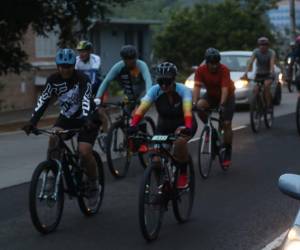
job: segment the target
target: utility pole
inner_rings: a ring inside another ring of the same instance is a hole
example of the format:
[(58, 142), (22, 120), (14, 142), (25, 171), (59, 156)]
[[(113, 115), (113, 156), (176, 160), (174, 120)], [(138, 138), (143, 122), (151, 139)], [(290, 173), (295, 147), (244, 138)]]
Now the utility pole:
[(291, 41), (294, 41), (296, 36), (296, 25), (295, 8), (295, 0), (289, 0), (290, 8), (290, 33), (291, 31), (290, 35)]

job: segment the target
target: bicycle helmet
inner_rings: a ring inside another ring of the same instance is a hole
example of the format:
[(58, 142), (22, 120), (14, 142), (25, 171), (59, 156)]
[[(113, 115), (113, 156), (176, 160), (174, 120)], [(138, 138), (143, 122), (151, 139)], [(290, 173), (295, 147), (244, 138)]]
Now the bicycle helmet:
[(136, 59), (137, 57), (137, 53), (136, 48), (132, 45), (125, 45), (121, 48), (120, 55), (123, 60), (130, 59)]
[(83, 40), (79, 42), (76, 48), (76, 49), (80, 51), (81, 50), (91, 50), (92, 48), (92, 43), (88, 41), (84, 40)]
[(206, 63), (216, 63), (220, 62), (221, 58), (220, 52), (217, 49), (213, 48), (208, 48), (205, 53), (205, 59)]
[(266, 37), (260, 37), (259, 39), (258, 37), (257, 44), (260, 45), (269, 45), (270, 43), (268, 38)]
[(59, 65), (64, 64), (71, 65), (75, 65), (76, 61), (76, 57), (75, 53), (72, 49), (66, 48), (62, 49), (59, 49), (56, 54), (56, 64)]
[(162, 78), (170, 78), (175, 79), (176, 76), (178, 72), (176, 65), (170, 62), (164, 62), (158, 65), (157, 66), (155, 70), (157, 79)]

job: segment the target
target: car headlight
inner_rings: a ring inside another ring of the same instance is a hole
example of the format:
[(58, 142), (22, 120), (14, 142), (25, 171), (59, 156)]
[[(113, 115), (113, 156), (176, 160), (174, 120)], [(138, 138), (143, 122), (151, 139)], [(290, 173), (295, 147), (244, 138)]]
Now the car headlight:
[(291, 64), (291, 58), (290, 56), (287, 60), (287, 63), (290, 64)]
[(300, 249), (300, 228), (299, 226), (295, 226), (291, 228), (288, 234), (286, 241), (284, 245), (283, 250), (296, 250)]
[(188, 88), (193, 89), (194, 87), (194, 80), (191, 80), (189, 79), (185, 81), (185, 84)]
[(243, 80), (241, 79), (234, 82), (234, 84), (236, 89), (239, 89), (247, 87), (249, 82), (247, 81), (249, 80)]

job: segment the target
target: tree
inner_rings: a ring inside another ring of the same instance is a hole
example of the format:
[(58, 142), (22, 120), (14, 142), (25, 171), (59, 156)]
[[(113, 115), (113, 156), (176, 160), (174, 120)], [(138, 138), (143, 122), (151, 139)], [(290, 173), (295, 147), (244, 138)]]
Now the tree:
[(155, 47), (155, 54), (160, 58), (172, 61), (182, 68), (188, 68), (192, 65), (197, 65), (202, 61), (205, 50), (209, 47), (214, 47), (220, 50), (248, 50), (253, 49), (256, 45), (257, 38), (260, 36), (268, 36), (272, 42), (274, 38), (267, 24), (264, 19), (264, 15), (265, 11), (273, 7), (276, 2), (272, 0), (268, 1), (256, 0), (241, 1), (237, 0), (225, 0), (224, 2), (215, 4), (198, 4), (191, 8), (185, 8), (178, 11), (173, 14), (163, 30), (156, 38)]
[(10, 0), (3, 2), (0, 11), (0, 74), (11, 72), (20, 73), (20, 71), (29, 67), (27, 61), (27, 55), (22, 47), (23, 38), (25, 33), (30, 26), (38, 35), (44, 35), (58, 27), (60, 31), (60, 46), (65, 46), (74, 45), (75, 39), (86, 32), (88, 27), (91, 23), (92, 19), (99, 16), (103, 18), (109, 13), (112, 6), (119, 5), (123, 5), (132, 0), (42, 0)]

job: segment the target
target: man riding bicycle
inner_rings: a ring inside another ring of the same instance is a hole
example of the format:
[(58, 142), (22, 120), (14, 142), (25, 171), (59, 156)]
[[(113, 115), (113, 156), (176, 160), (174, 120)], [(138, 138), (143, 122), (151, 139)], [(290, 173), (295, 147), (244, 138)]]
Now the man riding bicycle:
[[(291, 54), (291, 59), (292, 59), (290, 64), (289, 65), (289, 71), (293, 71), (292, 70), (294, 63), (298, 63), (300, 67), (300, 36), (297, 36), (297, 37), (295, 41), (295, 47)], [(300, 91), (300, 69), (297, 73), (296, 71), (296, 76), (295, 83), (299, 93)]]
[[(264, 93), (268, 109), (272, 109), (272, 104), (271, 85), (274, 80), (274, 72), (275, 58), (276, 56), (275, 51), (269, 48), (270, 43), (268, 38), (266, 37), (260, 37), (257, 41), (258, 46), (259, 47), (254, 50), (247, 67), (246, 71), (242, 77), (242, 79), (246, 79), (248, 78), (247, 74), (251, 69), (254, 62), (256, 59), (256, 71), (255, 80), (263, 80), (264, 82)], [(257, 91), (257, 87), (255, 87), (255, 91)]]
[[(141, 60), (137, 59), (137, 52), (135, 47), (131, 45), (125, 45), (121, 48), (120, 55), (122, 60), (116, 63), (107, 74), (97, 92), (96, 97), (96, 102), (98, 105), (102, 102), (97, 98), (101, 98), (108, 87), (111, 81), (116, 80), (118, 81), (130, 103), (135, 103), (139, 98), (142, 93), (145, 89), (145, 84), (148, 91), (152, 85), (152, 81), (150, 73), (147, 64)], [(135, 107), (133, 104), (130, 108), (131, 112)]]
[[(222, 126), (224, 130), (224, 145), (222, 145), (222, 150), (225, 150), (224, 158), (222, 164), (224, 166), (228, 168), (231, 162), (232, 140), (232, 122), (235, 106), (234, 84), (230, 77), (229, 69), (223, 64), (220, 63), (221, 57), (219, 51), (214, 48), (208, 48), (205, 53), (205, 64), (198, 67), (195, 73), (195, 83), (193, 91), (193, 105), (199, 109), (199, 117), (205, 124), (207, 121), (207, 116), (204, 110), (211, 108), (218, 108), (220, 112), (220, 118)], [(200, 90), (203, 86), (206, 88), (206, 92), (204, 96), (199, 99)]]
[(195, 133), (197, 129), (197, 124), (192, 115), (192, 93), (185, 85), (176, 82), (177, 68), (173, 63), (167, 62), (159, 64), (156, 68), (156, 80), (158, 84), (155, 85), (150, 88), (142, 99), (140, 105), (137, 109), (131, 122), (131, 126), (128, 132), (134, 134), (138, 130), (137, 126), (142, 119), (144, 115), (153, 103), (155, 103), (158, 114), (158, 124), (155, 133), (157, 134), (166, 135), (175, 133), (180, 135), (174, 143), (174, 157), (177, 162), (177, 167), (181, 168), (181, 176), (180, 176), (177, 184), (178, 188), (185, 188), (187, 184), (187, 172), (188, 152), (187, 143)]
[[(81, 129), (78, 136), (79, 151), (81, 163), (86, 171), (86, 174), (88, 178), (89, 194), (92, 202), (94, 196), (96, 199), (99, 189), (97, 166), (96, 161), (92, 152), (93, 145), (97, 136), (99, 127), (98, 115), (92, 115), (91, 86), (90, 82), (87, 76), (75, 70), (76, 55), (72, 49), (64, 48), (66, 49), (59, 49), (56, 55), (56, 63), (58, 72), (51, 75), (47, 78), (46, 84), (44, 90), (39, 98), (30, 120), (22, 129), (27, 133), (27, 135), (33, 132), (37, 124), (47, 107), (51, 99), (55, 96), (58, 100), (60, 105), (60, 114), (55, 124), (53, 129), (56, 130)], [(56, 150), (56, 146), (58, 143), (58, 138), (54, 136), (49, 137), (48, 158), (51, 159), (55, 159), (59, 158), (60, 153)]]

